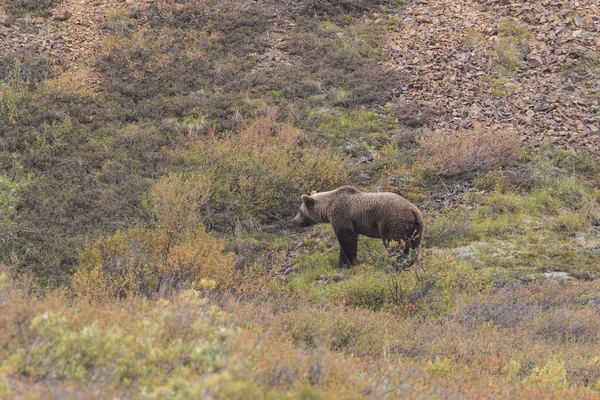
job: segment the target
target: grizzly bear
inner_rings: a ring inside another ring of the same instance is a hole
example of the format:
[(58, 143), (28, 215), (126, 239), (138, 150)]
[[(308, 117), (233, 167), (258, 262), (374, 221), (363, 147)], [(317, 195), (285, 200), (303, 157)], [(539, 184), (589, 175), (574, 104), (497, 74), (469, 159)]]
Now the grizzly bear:
[(388, 192), (370, 193), (362, 192), (351, 186), (346, 186), (330, 191), (301, 196), (302, 203), (298, 213), (292, 221), (297, 225), (305, 227), (320, 223), (331, 223), (333, 229), (340, 245), (339, 262), (340, 266), (355, 264), (357, 256), (358, 235), (363, 235), (374, 238), (381, 238), (386, 249), (391, 241), (404, 244), (403, 255), (408, 256), (411, 249), (417, 249), (421, 244), (423, 232), (423, 220), (420, 212), (417, 207), (404, 198), (397, 194)]

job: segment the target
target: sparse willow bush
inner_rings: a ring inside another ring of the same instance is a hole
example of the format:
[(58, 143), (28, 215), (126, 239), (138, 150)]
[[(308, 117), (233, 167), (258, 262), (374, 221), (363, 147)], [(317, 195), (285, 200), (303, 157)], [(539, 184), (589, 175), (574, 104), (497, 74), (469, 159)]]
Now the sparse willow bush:
[[(0, 232), (14, 224), (14, 216), (18, 202), (22, 193), (30, 182), (32, 177), (24, 172), (22, 164), (15, 159), (12, 165), (7, 169), (8, 173), (2, 173), (2, 169), (0, 169)], [(2, 245), (2, 241), (0, 238), (0, 245)]]
[(153, 185), (150, 191), (146, 205), (156, 222), (156, 227), (164, 231), (169, 236), (175, 238), (180, 235), (185, 236), (187, 229), (196, 229), (202, 225), (202, 218), (201, 209), (211, 196), (211, 184), (212, 177), (209, 172), (191, 172), (175, 172), (161, 178)]
[(478, 189), (488, 191), (493, 191), (503, 193), (509, 190), (510, 186), (507, 178), (505, 174), (502, 170), (493, 170), (486, 173), (484, 176), (473, 179), (473, 183)]
[(223, 137), (212, 136), (196, 141), (188, 152), (182, 155), (182, 163), (196, 171), (212, 171), (212, 182), (209, 198), (203, 210), (207, 226), (218, 231), (235, 231), (239, 233), (257, 228), (260, 224), (290, 218), (297, 207), (300, 194), (308, 193), (312, 190), (330, 190), (347, 182), (347, 175), (343, 160), (340, 156), (331, 154), (324, 149), (313, 147), (299, 147), (300, 132), (289, 125), (276, 125), (273, 113), (247, 125), (236, 135), (227, 135)]
[(393, 117), (389, 115), (381, 115), (360, 109), (347, 111), (343, 110), (323, 111), (310, 113), (308, 124), (315, 124), (314, 138), (309, 138), (308, 140), (315, 143), (330, 145), (337, 147), (347, 145), (345, 151), (347, 147), (357, 147), (361, 143), (378, 148), (388, 141), (390, 136), (398, 129)]
[(296, 343), (313, 348), (325, 346), (332, 350), (366, 356), (380, 356), (383, 343), (379, 316), (365, 309), (355, 308), (347, 308), (340, 305), (335, 306), (309, 306), (299, 307), (283, 315), (285, 324), (281, 327), (285, 332), (289, 333)]
[(62, 102), (66, 102), (70, 101), (77, 102), (89, 102), (100, 94), (94, 89), (94, 79), (98, 78), (91, 69), (82, 65), (76, 69), (72, 69), (61, 71), (54, 76), (47, 80), (44, 84), (56, 99)]
[(567, 372), (564, 363), (556, 359), (552, 359), (544, 365), (533, 369), (530, 375), (526, 377), (523, 381), (525, 383), (543, 385), (547, 385), (556, 388), (565, 388), (569, 386), (567, 379)]
[(475, 239), (480, 239), (488, 237), (503, 238), (520, 231), (522, 232), (523, 219), (518, 215), (507, 215), (505, 214), (489, 215), (484, 212), (476, 212), (470, 216), (471, 224), (471, 237)]
[(420, 137), (419, 142), (427, 155), (421, 166), (428, 174), (443, 176), (453, 176), (465, 173), (484, 170), (514, 162), (518, 157), (518, 151), (521, 143), (517, 133), (509, 129), (502, 130), (478, 128), (472, 131), (465, 130), (449, 133), (435, 133)]
[(378, 10), (383, 10), (387, 8), (402, 8), (406, 3), (402, 0), (393, 1), (381, 0), (301, 0), (293, 3), (283, 3), (278, 6), (278, 10), (293, 15), (310, 15), (315, 13), (319, 14), (323, 14), (327, 16), (347, 16), (347, 13), (360, 13), (368, 11), (370, 12)]
[(597, 342), (600, 338), (600, 328), (597, 326), (598, 316), (592, 309), (587, 308), (575, 311), (562, 309), (554, 310), (539, 318), (539, 324), (535, 333), (540, 337), (551, 342), (560, 343), (570, 342), (574, 343), (591, 342)]
[(552, 181), (547, 184), (552, 191), (555, 197), (559, 199), (568, 207), (575, 210), (580, 208), (584, 204), (589, 192), (589, 186), (581, 179), (575, 176), (565, 176)]
[(492, 272), (477, 270), (469, 263), (456, 259), (447, 252), (427, 251), (422, 250), (418, 263), (409, 270), (401, 273), (405, 278), (405, 289), (408, 301), (414, 306), (410, 314), (432, 317), (451, 312), (463, 294), (484, 293), (489, 290)]
[(130, 16), (128, 10), (121, 8), (117, 9), (112, 9), (107, 12), (106, 17), (107, 22), (106, 27), (110, 30), (116, 32), (123, 33), (127, 31), (129, 27), (128, 20)]
[(534, 212), (540, 212), (552, 215), (557, 213), (561, 210), (564, 209), (564, 205), (559, 198), (556, 197), (552, 190), (548, 189), (542, 189), (540, 190), (536, 190), (531, 193), (530, 210)]

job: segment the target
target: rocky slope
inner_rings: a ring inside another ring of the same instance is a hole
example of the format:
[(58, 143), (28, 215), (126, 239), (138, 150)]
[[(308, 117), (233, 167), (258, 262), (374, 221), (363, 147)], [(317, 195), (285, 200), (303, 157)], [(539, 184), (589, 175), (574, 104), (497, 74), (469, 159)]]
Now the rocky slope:
[[(600, 8), (597, 0), (564, 1), (540, 0), (527, 2), (502, 0), (460, 0), (454, 1), (414, 0), (395, 19), (375, 13), (367, 17), (376, 18), (392, 27), (386, 41), (387, 59), (381, 61), (384, 66), (405, 72), (411, 78), (396, 88), (397, 102), (401, 104), (415, 104), (419, 113), (427, 113), (431, 130), (452, 131), (458, 129), (470, 129), (477, 125), (498, 129), (514, 129), (527, 141), (536, 143), (545, 138), (564, 145), (600, 147), (600, 58), (597, 50), (600, 43)], [(113, 28), (107, 18), (109, 10), (127, 7), (144, 7), (147, 1), (115, 0), (65, 0), (48, 17), (18, 18), (5, 14), (0, 8), (0, 53), (7, 54), (27, 48), (70, 66), (90, 63), (102, 37)]]
[(597, 50), (600, 43), (600, 11), (597, 0), (586, 0), (570, 2), (545, 0), (528, 2), (500, 0), (476, 1), (469, 0), (447, 1), (425, 0), (412, 2), (399, 18), (398, 24), (388, 43), (390, 58), (384, 64), (410, 74), (410, 84), (399, 88), (399, 100), (419, 104), (422, 109), (430, 109), (434, 115), (433, 129), (452, 130), (462, 128), (468, 129), (477, 124), (515, 129), (527, 140), (536, 142), (544, 138), (567, 145), (581, 145), (597, 147), (600, 143), (600, 119), (598, 101), (600, 97), (600, 63)]

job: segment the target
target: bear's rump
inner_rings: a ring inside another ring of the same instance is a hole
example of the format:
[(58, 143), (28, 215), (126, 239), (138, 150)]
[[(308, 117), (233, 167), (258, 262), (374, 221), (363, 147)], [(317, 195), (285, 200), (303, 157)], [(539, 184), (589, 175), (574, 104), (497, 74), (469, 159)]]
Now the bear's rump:
[(419, 225), (412, 211), (407, 209), (389, 209), (382, 212), (372, 213), (368, 218), (357, 218), (354, 222), (354, 229), (356, 233), (373, 238), (380, 238), (385, 241), (394, 240), (399, 242), (407, 240), (412, 238), (416, 231), (419, 231)]

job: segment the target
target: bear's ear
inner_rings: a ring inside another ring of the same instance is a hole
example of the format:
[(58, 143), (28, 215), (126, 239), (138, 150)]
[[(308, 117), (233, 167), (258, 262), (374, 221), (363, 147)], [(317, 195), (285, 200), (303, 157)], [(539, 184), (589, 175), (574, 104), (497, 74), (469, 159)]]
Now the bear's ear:
[(302, 202), (306, 205), (307, 208), (311, 208), (314, 203), (314, 199), (307, 195), (303, 194), (301, 197)]

